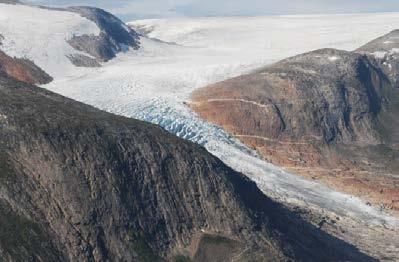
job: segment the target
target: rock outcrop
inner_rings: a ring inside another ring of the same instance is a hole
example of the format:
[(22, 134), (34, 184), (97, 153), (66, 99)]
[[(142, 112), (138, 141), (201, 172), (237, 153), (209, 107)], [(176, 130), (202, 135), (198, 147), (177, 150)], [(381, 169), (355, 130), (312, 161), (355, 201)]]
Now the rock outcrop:
[(1, 72), (20, 81), (31, 84), (45, 84), (50, 82), (54, 79), (50, 76), (40, 68), (36, 66), (33, 62), (27, 59), (22, 59), (12, 58), (0, 50), (0, 72)]
[(297, 215), (283, 208), (263, 195), (253, 182), (229, 168), (198, 145), (179, 139), (160, 128), (143, 122), (113, 115), (7, 77), (0, 76), (0, 226), (0, 258), (12, 261), (161, 261), (165, 260), (208, 261), (210, 256), (216, 259), (234, 259), (238, 261), (328, 261), (339, 260), (374, 261), (346, 243), (332, 237), (300, 219)]
[(120, 52), (125, 51), (129, 48), (138, 49), (140, 45), (138, 34), (132, 29), (124, 24), (121, 20), (109, 13), (101, 9), (92, 7), (69, 7), (64, 10), (74, 12), (92, 21), (100, 28), (100, 36), (95, 36), (89, 35), (75, 36), (68, 41), (71, 46), (80, 51), (86, 52), (95, 58), (100, 62), (105, 62), (115, 57), (116, 54)]
[(399, 111), (398, 103), (399, 89), (394, 88), (395, 78), (386, 74), (380, 63), (367, 54), (329, 49), (323, 49), (290, 58), (248, 74), (208, 86), (195, 92), (192, 96), (191, 107), (204, 118), (223, 127), (243, 142), (257, 150), (265, 159), (296, 173), (320, 180), (340, 190), (366, 198), (382, 207), (399, 210), (399, 153), (397, 145), (399, 137), (397, 115)]
[(394, 86), (399, 88), (399, 30), (395, 30), (377, 39), (372, 41), (361, 47), (357, 51), (357, 52), (369, 55), (373, 57), (378, 61), (385, 72), (390, 78)]

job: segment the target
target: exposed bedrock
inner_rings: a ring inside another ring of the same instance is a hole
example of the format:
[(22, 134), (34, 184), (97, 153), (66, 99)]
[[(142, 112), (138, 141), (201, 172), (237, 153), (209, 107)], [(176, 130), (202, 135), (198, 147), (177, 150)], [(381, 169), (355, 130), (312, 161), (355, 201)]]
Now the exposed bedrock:
[(138, 49), (140, 45), (139, 41), (139, 37), (137, 33), (129, 27), (124, 24), (121, 20), (109, 13), (99, 8), (87, 7), (70, 7), (65, 10), (78, 13), (82, 16), (94, 22), (100, 29), (100, 35), (98, 36), (91, 35), (75, 36), (68, 41), (71, 46), (80, 51), (86, 52), (95, 58), (100, 62), (105, 62), (115, 57), (117, 53), (125, 51), (129, 48)]
[(22, 59), (12, 58), (0, 50), (0, 73), (2, 73), (26, 83), (33, 84), (45, 84), (50, 82), (54, 79), (50, 76), (40, 68), (31, 61), (27, 59)]
[(374, 57), (367, 54), (329, 49), (322, 49), (286, 59), (251, 73), (205, 87), (194, 92), (190, 106), (204, 118), (223, 127), (242, 141), (257, 150), (267, 160), (297, 173), (321, 180), (332, 186), (349, 193), (365, 197), (384, 208), (399, 209), (399, 147), (399, 126), (397, 116), (399, 112), (399, 89), (394, 87), (394, 80)]

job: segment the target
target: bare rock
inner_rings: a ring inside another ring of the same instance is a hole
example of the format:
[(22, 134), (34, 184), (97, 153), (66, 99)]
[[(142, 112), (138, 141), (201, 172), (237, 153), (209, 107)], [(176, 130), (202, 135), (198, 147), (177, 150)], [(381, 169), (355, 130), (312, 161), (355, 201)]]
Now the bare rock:
[(50, 76), (40, 68), (31, 61), (27, 59), (22, 59), (12, 58), (5, 54), (4, 52), (0, 51), (0, 71), (20, 81), (31, 84), (45, 84), (50, 82), (54, 79)]
[(395, 30), (387, 34), (368, 43), (356, 50), (356, 52), (366, 54), (374, 58), (378, 61), (385, 72), (390, 78), (395, 87), (399, 87), (399, 39), (399, 30)]
[(72, 55), (68, 56), (69, 59), (75, 66), (80, 67), (101, 67), (101, 64), (95, 59), (84, 55), (80, 55), (80, 54), (78, 55)]
[(69, 40), (70, 45), (76, 49), (87, 53), (93, 56), (100, 62), (105, 62), (115, 57), (118, 52), (122, 52), (129, 48), (138, 49), (140, 45), (138, 34), (116, 17), (109, 13), (101, 9), (90, 7), (70, 7), (65, 10), (78, 13), (82, 16), (92, 21), (97, 24), (101, 31), (99, 36), (84, 35), (82, 36), (75, 36)]

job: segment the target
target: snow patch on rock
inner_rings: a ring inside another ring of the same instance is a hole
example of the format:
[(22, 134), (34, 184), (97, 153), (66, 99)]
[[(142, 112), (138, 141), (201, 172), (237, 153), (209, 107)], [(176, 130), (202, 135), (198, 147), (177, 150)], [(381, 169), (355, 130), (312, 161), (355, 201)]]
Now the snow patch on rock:
[(331, 56), (327, 58), (329, 59), (329, 60), (333, 62), (338, 60), (341, 58), (337, 56)]
[(380, 59), (384, 59), (388, 54), (388, 52), (384, 51), (377, 51), (370, 54), (372, 55), (376, 58)]
[(50, 75), (55, 78), (60, 78), (71, 74), (75, 75), (83, 72), (81, 68), (77, 68), (69, 61), (68, 56), (73, 55), (87, 55), (72, 48), (66, 41), (70, 39), (74, 36), (91, 35), (99, 35), (100, 31), (98, 27), (95, 23), (84, 18), (78, 14), (70, 12), (51, 10), (28, 6), (3, 4), (0, 3), (0, 32), (4, 37), (1, 48), (6, 53), (10, 56), (20, 58), (26, 58), (32, 61)]

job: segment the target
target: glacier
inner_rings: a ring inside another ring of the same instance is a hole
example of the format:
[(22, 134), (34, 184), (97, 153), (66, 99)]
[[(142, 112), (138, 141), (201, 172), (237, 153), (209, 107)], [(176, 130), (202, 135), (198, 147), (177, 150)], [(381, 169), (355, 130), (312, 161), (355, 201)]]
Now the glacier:
[(255, 181), (264, 193), (282, 203), (306, 207), (314, 206), (342, 217), (348, 217), (367, 225), (383, 226), (387, 228), (399, 228), (399, 220), (352, 196), (337, 192), (323, 185), (289, 173), (260, 159), (257, 154), (220, 128), (201, 119), (186, 106), (192, 92), (197, 88), (241, 74), (290, 56), (324, 47), (352, 50), (396, 28), (399, 23), (399, 13), (331, 15), (213, 18), (187, 18), (144, 20), (127, 23), (133, 28), (142, 33), (140, 50), (127, 50), (99, 68), (76, 68), (65, 58), (68, 54), (76, 52), (66, 43), (67, 39), (75, 34), (99, 34), (95, 24), (75, 14), (64, 12), (49, 15), (47, 10), (38, 9), (36, 13), (30, 14), (27, 8), (0, 4), (0, 32), (4, 37), (2, 49), (11, 56), (30, 58), (56, 79), (43, 87), (60, 94), (116, 114), (139, 119), (159, 125), (172, 133), (201, 145), (228, 165)]

